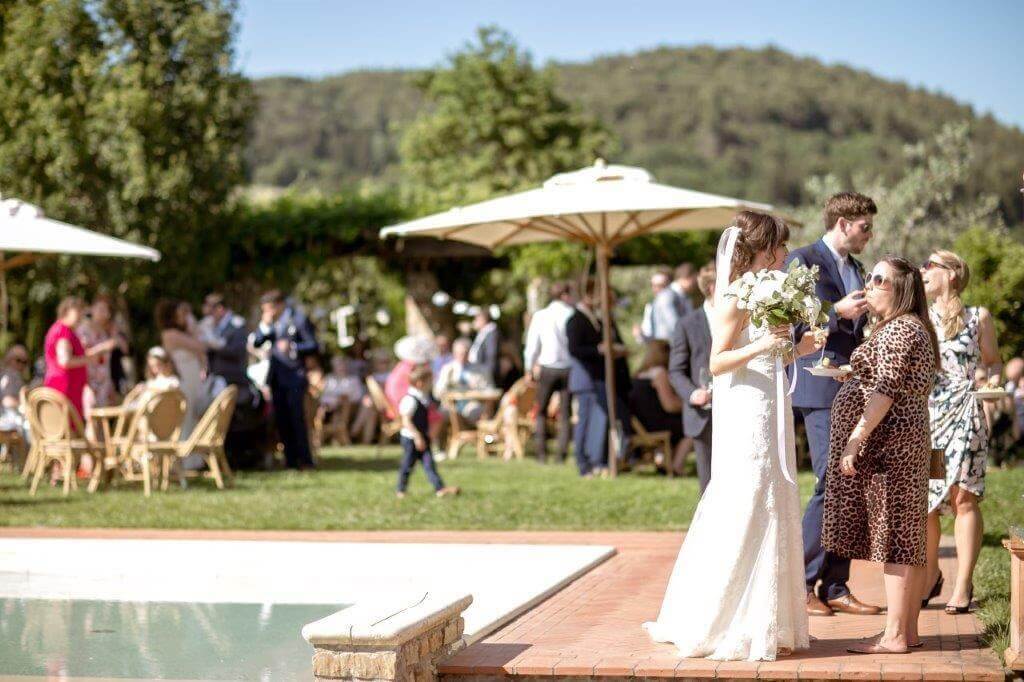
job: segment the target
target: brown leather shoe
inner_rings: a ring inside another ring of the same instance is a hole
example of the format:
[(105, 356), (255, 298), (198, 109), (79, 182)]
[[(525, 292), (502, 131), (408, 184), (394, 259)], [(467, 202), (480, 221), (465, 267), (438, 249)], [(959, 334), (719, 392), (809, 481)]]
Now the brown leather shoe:
[(827, 605), (837, 612), (858, 615), (876, 615), (881, 613), (881, 608), (860, 602), (852, 593), (848, 594), (840, 598), (827, 601)]
[(812, 592), (808, 592), (806, 600), (807, 612), (807, 616), (834, 616), (832, 609), (824, 603)]

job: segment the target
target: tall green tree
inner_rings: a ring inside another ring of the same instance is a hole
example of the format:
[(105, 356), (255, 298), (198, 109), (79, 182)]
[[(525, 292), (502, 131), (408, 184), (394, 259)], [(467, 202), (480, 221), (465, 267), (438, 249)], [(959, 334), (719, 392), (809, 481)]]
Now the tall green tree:
[(37, 301), (47, 301), (78, 284), (119, 290), (139, 306), (149, 308), (154, 297), (164, 294), (178, 295), (219, 280), (228, 254), (219, 237), (232, 189), (243, 179), (242, 151), (254, 105), (249, 82), (237, 71), (233, 53), (235, 0), (7, 0), (0, 9), (0, 192), (40, 204), (47, 215), (154, 246), (165, 254), (159, 265), (92, 259), (45, 262), (20, 278), (32, 288), (21, 293)]
[(491, 27), (478, 30), (477, 42), (450, 56), (442, 67), (418, 75), (415, 80), (427, 103), (423, 113), (406, 127), (400, 146), (404, 173), (410, 182), (424, 191), (427, 203), (432, 207), (472, 202), (541, 182), (556, 173), (591, 164), (595, 158), (611, 151), (612, 138), (602, 125), (556, 93), (552, 71), (535, 67), (529, 54), (520, 49), (507, 33)]

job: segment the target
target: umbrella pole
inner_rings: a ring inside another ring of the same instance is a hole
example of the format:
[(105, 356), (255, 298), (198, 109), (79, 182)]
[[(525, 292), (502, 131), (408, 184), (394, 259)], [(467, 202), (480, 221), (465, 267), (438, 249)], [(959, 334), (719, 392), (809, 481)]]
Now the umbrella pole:
[(615, 436), (617, 429), (615, 366), (615, 356), (612, 351), (613, 344), (611, 308), (611, 290), (609, 278), (609, 269), (610, 249), (607, 245), (599, 244), (596, 248), (597, 264), (601, 301), (601, 310), (603, 325), (603, 335), (606, 391), (608, 422), (608, 462), (610, 475), (613, 479), (617, 474), (617, 444)]

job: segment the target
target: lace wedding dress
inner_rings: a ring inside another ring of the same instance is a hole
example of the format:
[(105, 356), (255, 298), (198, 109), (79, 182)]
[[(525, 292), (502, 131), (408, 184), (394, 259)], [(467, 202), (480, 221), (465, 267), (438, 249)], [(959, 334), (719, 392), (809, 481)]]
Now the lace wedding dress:
[[(799, 494), (796, 486), (788, 481), (781, 464), (784, 456), (789, 472), (796, 472), (792, 413), (789, 398), (777, 401), (779, 378), (774, 357), (766, 355), (755, 358), (741, 369), (715, 377), (711, 481), (697, 508), (674, 567), (658, 619), (643, 625), (655, 641), (674, 643), (682, 657), (704, 657), (717, 660), (775, 660), (779, 650), (809, 647)], [(737, 347), (750, 343), (763, 332), (749, 325), (737, 341)], [(780, 457), (779, 423), (785, 424)], [(784, 422), (778, 422), (778, 409), (784, 410)]]

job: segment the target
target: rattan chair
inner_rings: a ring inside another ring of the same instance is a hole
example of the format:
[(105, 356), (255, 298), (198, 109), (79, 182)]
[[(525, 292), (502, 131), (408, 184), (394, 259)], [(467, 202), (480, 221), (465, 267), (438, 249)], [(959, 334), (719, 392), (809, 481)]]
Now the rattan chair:
[(170, 472), (174, 458), (183, 459), (191, 455), (197, 455), (202, 457), (218, 489), (225, 489), (225, 477), (230, 481), (233, 476), (224, 448), (224, 444), (236, 405), (238, 392), (237, 386), (230, 385), (216, 396), (188, 438), (175, 444), (175, 448), (169, 448), (162, 460), (162, 489), (166, 491), (169, 485)]
[(151, 494), (153, 474), (160, 472), (165, 457), (176, 455), (181, 428), (187, 408), (187, 404), (184, 394), (178, 389), (171, 389), (151, 394), (133, 417), (125, 435), (118, 443), (121, 453), (119, 457), (129, 468), (134, 463), (140, 467), (144, 494), (148, 498)]
[(371, 399), (380, 416), (380, 435), (379, 444), (385, 444), (401, 431), (402, 423), (400, 418), (391, 407), (383, 389), (373, 376), (366, 377), (366, 386)]
[[(534, 421), (530, 416), (536, 397), (536, 386), (524, 377), (516, 381), (502, 397), (495, 416), (478, 421), (476, 432), (476, 445), (478, 458), (485, 458), (492, 453), (499, 454), (503, 446), (509, 444), (517, 460), (525, 457), (526, 444), (534, 426)], [(506, 417), (507, 412), (514, 409), (516, 413), (514, 424), (510, 423), (512, 417)]]
[(631, 421), (633, 432), (630, 442), (631, 447), (640, 450), (642, 461), (646, 460), (645, 455), (652, 454), (650, 461), (656, 465), (654, 454), (660, 451), (664, 459), (664, 465), (669, 477), (675, 477), (675, 472), (673, 461), (673, 450), (671, 444), (671, 433), (667, 431), (659, 431), (655, 432), (647, 431), (642, 424), (636, 417), (632, 417)]
[(34, 474), (30, 489), (30, 494), (35, 495), (42, 476), (53, 463), (58, 462), (62, 465), (63, 481), (63, 494), (68, 495), (72, 487), (77, 489), (77, 468), (82, 455), (98, 455), (99, 447), (84, 438), (85, 429), (80, 415), (65, 395), (54, 389), (40, 386), (28, 393), (28, 415), (33, 438), (34, 460)]

